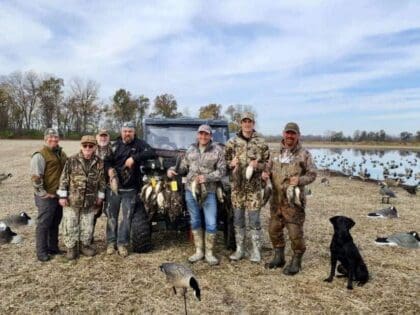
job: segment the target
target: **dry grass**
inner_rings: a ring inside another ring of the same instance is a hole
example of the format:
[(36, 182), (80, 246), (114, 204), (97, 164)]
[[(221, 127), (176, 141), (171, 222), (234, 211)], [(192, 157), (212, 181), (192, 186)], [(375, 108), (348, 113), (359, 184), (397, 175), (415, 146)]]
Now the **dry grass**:
[[(366, 213), (381, 207), (377, 185), (335, 178), (330, 179), (331, 187), (320, 186), (319, 179), (311, 186), (314, 196), (309, 199), (305, 229), (308, 250), (304, 257), (302, 272), (293, 277), (284, 276), (280, 270), (265, 270), (262, 265), (255, 265), (246, 260), (236, 263), (230, 263), (227, 258), (229, 252), (224, 249), (221, 240), (216, 252), (222, 260), (219, 266), (211, 268), (206, 263), (199, 263), (192, 266), (198, 277), (202, 288), (202, 302), (197, 302), (189, 294), (188, 303), (190, 313), (248, 313), (253, 314), (306, 313), (420, 313), (419, 297), (420, 283), (419, 251), (390, 247), (376, 247), (373, 242), (375, 237), (399, 231), (420, 230), (420, 196), (411, 197), (405, 191), (397, 189), (398, 197), (394, 202), (402, 217), (397, 220), (374, 220), (366, 218)], [(47, 263), (36, 262), (33, 226), (16, 229), (25, 238), (21, 245), (3, 245), (0, 249), (0, 314), (57, 313), (183, 313), (183, 304), (181, 296), (174, 296), (158, 269), (160, 263), (168, 261), (184, 262), (193, 249), (184, 236), (171, 233), (161, 234), (154, 237), (155, 249), (149, 254), (133, 254), (125, 259), (115, 256), (106, 256), (104, 240), (105, 217), (100, 218), (96, 236), (99, 254), (92, 258), (82, 258), (74, 262), (67, 262), (64, 257), (58, 257)], [(357, 287), (352, 291), (347, 291), (344, 279), (335, 279), (331, 285), (323, 282), (329, 271), (329, 245), (333, 229), (327, 218), (337, 214), (343, 214), (351, 217), (357, 222), (351, 233), (369, 268), (372, 280), (363, 287)], [(2, 141), (0, 148), (0, 172), (12, 172), (15, 176), (0, 185), (0, 216), (25, 210), (32, 216), (36, 216), (28, 173), (30, 155), (41, 142), (33, 141)], [(267, 262), (271, 256), (269, 238), (265, 231), (263, 258)], [(76, 142), (63, 142), (67, 153), (74, 153), (78, 146)], [(263, 209), (264, 227), (266, 232), (268, 211)], [(287, 247), (287, 259), (292, 254)]]

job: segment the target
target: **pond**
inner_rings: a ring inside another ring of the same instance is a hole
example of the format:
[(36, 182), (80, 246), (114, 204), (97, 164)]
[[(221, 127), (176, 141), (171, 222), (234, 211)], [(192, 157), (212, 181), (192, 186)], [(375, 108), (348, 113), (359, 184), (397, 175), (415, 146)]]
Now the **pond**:
[(365, 149), (331, 148), (309, 148), (318, 169), (325, 169), (337, 171), (349, 176), (358, 176), (378, 180), (382, 180), (385, 178), (401, 179), (402, 182), (408, 185), (418, 185), (420, 181), (420, 152), (406, 150), (384, 149)]

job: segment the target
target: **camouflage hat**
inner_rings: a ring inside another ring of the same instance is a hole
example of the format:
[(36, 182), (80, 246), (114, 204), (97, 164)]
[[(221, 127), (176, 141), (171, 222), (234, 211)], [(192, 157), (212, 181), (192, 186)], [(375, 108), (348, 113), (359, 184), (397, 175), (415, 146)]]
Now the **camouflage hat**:
[(98, 133), (99, 136), (104, 135), (109, 136), (109, 134), (107, 130), (108, 129), (100, 129)]
[(245, 119), (250, 119), (250, 120), (255, 122), (255, 118), (253, 113), (251, 112), (243, 112), (241, 115), (241, 121)]
[(128, 128), (135, 129), (135, 124), (132, 122), (128, 121), (123, 123), (122, 128)]
[(90, 143), (96, 145), (97, 143), (97, 142), (94, 136), (92, 135), (86, 135), (82, 136), (81, 140), (81, 144)]
[(44, 132), (44, 136), (59, 136), (59, 134), (57, 130), (53, 128), (47, 128)]
[(298, 124), (293, 122), (290, 122), (286, 124), (283, 131), (285, 132), (290, 131), (292, 131), (298, 134), (300, 134), (300, 130)]
[(205, 124), (201, 125), (200, 125), (198, 129), (198, 132), (205, 132), (209, 134), (212, 134), (212, 130), (210, 126)]

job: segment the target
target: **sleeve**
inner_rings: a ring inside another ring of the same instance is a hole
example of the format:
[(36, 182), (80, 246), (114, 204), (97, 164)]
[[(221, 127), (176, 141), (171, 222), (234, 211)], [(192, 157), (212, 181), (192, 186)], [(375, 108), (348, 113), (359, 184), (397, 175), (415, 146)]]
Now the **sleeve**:
[(135, 161), (138, 165), (139, 164), (143, 161), (144, 161), (155, 158), (156, 156), (154, 149), (147, 143), (144, 141), (139, 141), (139, 143), (137, 147), (137, 152), (131, 155), (131, 156)]
[(220, 151), (218, 155), (218, 160), (216, 165), (216, 169), (212, 172), (206, 175), (205, 177), (207, 182), (216, 182), (221, 180), (225, 174), (226, 172), (226, 164), (225, 157), (223, 151)]
[(59, 189), (57, 191), (59, 198), (68, 198), (68, 195), (70, 183), (70, 168), (71, 160), (67, 159), (63, 170), (60, 177)]
[[(190, 165), (189, 156), (189, 151), (191, 150), (188, 150), (185, 154), (185, 155), (182, 159), (177, 172), (179, 175), (183, 176), (187, 175), (187, 174), (189, 170)], [(175, 170), (175, 168), (173, 166), (171, 169)]]
[(299, 177), (299, 185), (307, 185), (315, 181), (317, 175), (315, 162), (314, 164), (311, 154), (307, 151), (306, 150), (304, 162), (305, 167), (305, 171), (304, 175)]
[(225, 148), (224, 157), (225, 155), (225, 165), (227, 169), (230, 169), (230, 165), (234, 157), (235, 151), (234, 153), (234, 149), (233, 140), (229, 140), (226, 145)]
[(101, 163), (100, 162), (101, 165), (99, 173), (98, 184), (98, 198), (103, 199), (105, 199), (105, 194), (106, 184), (104, 170), (104, 165)]
[(30, 164), (31, 178), (32, 186), (34, 187), (35, 195), (37, 195), (41, 197), (46, 195), (47, 193), (44, 187), (43, 178), (44, 173), (46, 164), (44, 159), (42, 155), (39, 153), (35, 153), (32, 157)]

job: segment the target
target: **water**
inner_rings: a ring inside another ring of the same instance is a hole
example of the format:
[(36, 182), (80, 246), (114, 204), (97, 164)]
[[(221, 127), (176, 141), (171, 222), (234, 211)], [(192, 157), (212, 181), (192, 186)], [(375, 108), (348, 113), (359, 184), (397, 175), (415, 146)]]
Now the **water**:
[(383, 180), (386, 175), (389, 178), (400, 178), (406, 185), (415, 185), (420, 183), (420, 152), (403, 150), (385, 149), (352, 149), (330, 148), (310, 148), (309, 150), (313, 157), (318, 168), (339, 171), (347, 175), (359, 176), (364, 175), (368, 175), (370, 179)]

